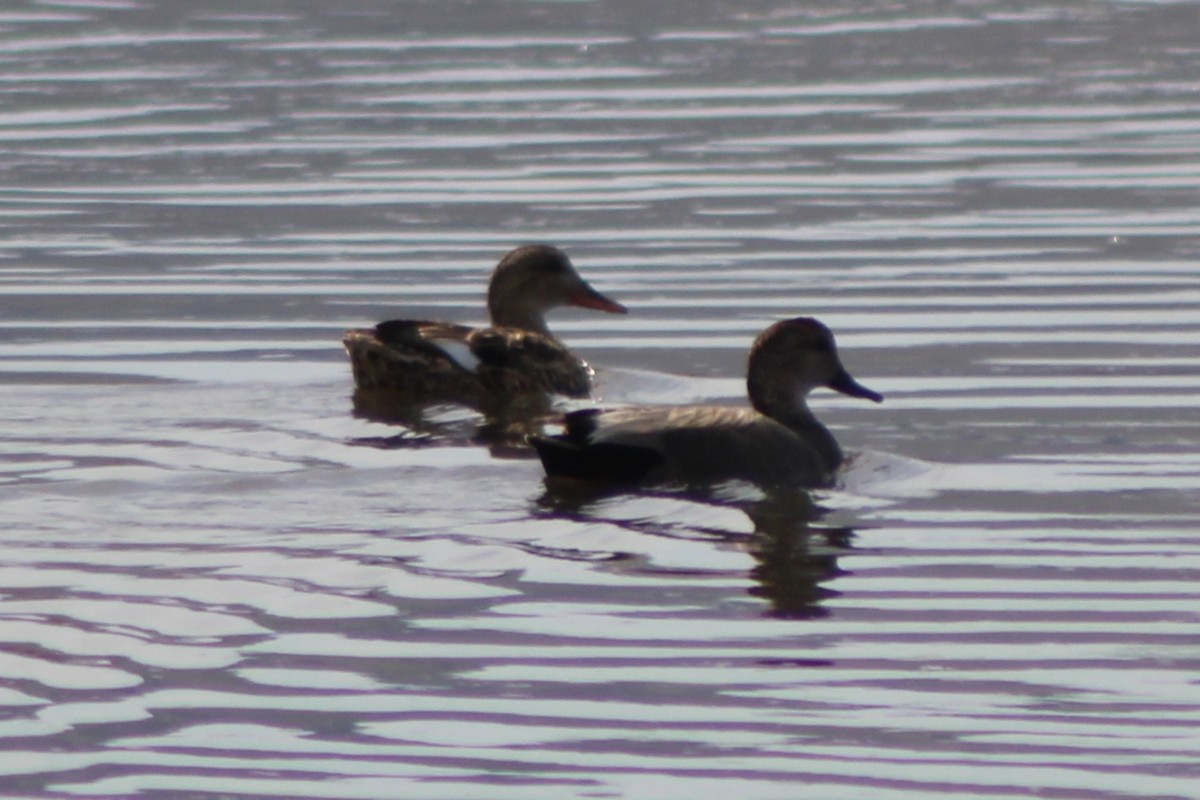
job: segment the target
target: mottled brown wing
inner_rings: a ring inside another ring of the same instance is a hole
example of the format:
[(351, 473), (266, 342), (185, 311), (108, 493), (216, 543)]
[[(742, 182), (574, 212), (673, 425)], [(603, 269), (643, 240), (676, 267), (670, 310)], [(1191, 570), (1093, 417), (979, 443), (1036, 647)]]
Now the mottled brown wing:
[(356, 384), (359, 389), (398, 391), (421, 397), (454, 399), (460, 396), (466, 401), (479, 392), (479, 381), (467, 341), (472, 331), (469, 327), (448, 323), (413, 320), (392, 320), (381, 323), (374, 328), (350, 330), (344, 335), (343, 343), (350, 358)]

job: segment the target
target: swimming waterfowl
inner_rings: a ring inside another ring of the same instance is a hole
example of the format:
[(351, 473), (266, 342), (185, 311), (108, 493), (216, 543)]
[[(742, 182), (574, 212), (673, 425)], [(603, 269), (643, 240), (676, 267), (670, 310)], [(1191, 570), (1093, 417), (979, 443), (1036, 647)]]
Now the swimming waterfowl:
[(487, 302), (492, 326), (480, 329), (446, 322), (415, 320), (389, 320), (369, 329), (348, 330), (343, 338), (358, 391), (398, 393), (413, 402), (449, 402), (484, 408), (517, 396), (555, 394), (583, 398), (590, 394), (592, 369), (550, 333), (544, 315), (553, 308), (571, 305), (624, 315), (628, 309), (595, 290), (579, 275), (562, 249), (547, 245), (526, 245), (510, 251), (499, 261), (490, 278)]
[(548, 476), (607, 483), (708, 485), (735, 478), (769, 486), (810, 488), (830, 485), (844, 458), (841, 449), (831, 432), (810, 412), (805, 399), (813, 389), (824, 386), (850, 396), (881, 402), (883, 396), (859, 384), (840, 363), (833, 334), (816, 319), (802, 317), (774, 323), (755, 340), (749, 355), (747, 386), (752, 409), (709, 406), (652, 406), (582, 410), (566, 414), (563, 435), (530, 437)]

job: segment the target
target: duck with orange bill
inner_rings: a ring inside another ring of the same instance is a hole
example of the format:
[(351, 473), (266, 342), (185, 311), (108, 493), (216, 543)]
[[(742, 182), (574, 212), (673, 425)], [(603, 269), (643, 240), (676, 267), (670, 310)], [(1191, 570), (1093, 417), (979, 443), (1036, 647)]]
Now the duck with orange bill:
[(342, 340), (349, 356), (358, 391), (396, 393), (411, 402), (460, 404), (485, 409), (513, 398), (532, 395), (559, 395), (576, 398), (589, 396), (594, 371), (550, 332), (545, 321), (546, 312), (562, 306), (575, 306), (617, 314), (628, 313), (624, 306), (599, 292), (580, 276), (565, 253), (557, 247), (541, 244), (521, 246), (507, 253), (493, 270), (486, 299), (492, 326), (479, 328), (447, 322), (420, 320), (389, 320), (372, 328), (348, 330)]

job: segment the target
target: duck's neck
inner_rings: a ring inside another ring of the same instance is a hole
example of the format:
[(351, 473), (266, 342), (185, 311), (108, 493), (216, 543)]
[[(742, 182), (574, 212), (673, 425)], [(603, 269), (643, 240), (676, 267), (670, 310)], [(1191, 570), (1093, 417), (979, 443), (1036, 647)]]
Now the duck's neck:
[(750, 398), (752, 406), (760, 413), (771, 418), (789, 428), (816, 450), (829, 470), (836, 470), (843, 461), (843, 453), (833, 434), (818, 420), (808, 407), (802, 394), (796, 393), (767, 393), (755, 391), (755, 387), (751, 387)]
[(544, 314), (541, 310), (529, 307), (495, 302), (489, 299), (489, 309), (492, 325), (496, 327), (511, 327), (542, 334), (547, 336), (551, 335), (545, 321)]

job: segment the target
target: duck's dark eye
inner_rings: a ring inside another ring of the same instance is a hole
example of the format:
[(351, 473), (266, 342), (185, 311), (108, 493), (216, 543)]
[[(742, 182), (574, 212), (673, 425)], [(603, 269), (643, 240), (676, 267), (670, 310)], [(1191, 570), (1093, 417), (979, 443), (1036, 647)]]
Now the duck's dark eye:
[(834, 348), (834, 344), (832, 340), (826, 337), (819, 337), (814, 344), (814, 350), (821, 353), (827, 353), (832, 352)]

